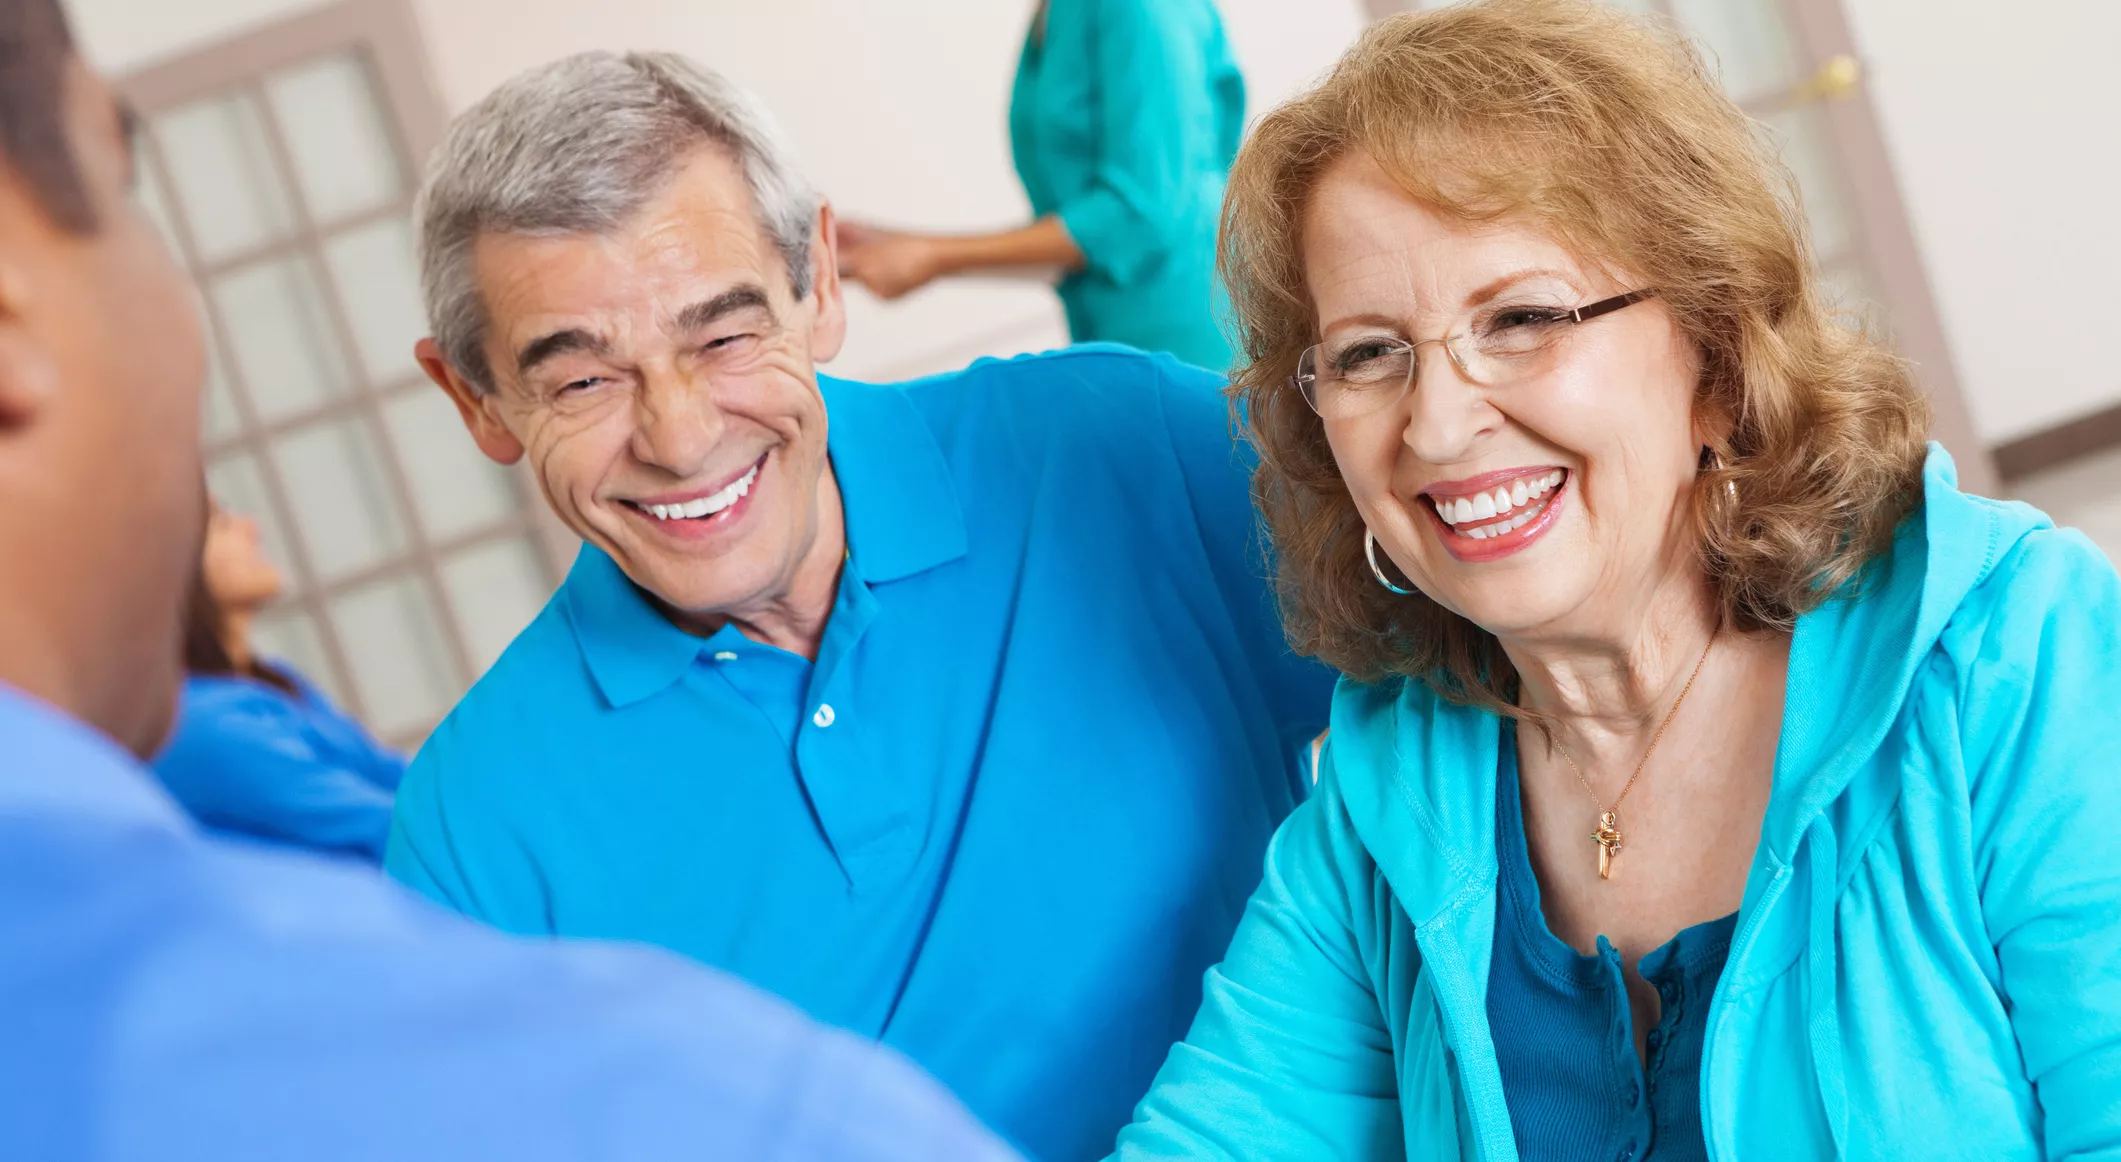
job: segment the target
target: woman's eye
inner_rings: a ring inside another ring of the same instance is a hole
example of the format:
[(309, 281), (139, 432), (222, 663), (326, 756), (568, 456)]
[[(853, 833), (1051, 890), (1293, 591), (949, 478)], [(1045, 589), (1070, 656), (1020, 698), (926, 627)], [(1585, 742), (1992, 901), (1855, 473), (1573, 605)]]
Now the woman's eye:
[(1493, 316), (1490, 322), (1490, 329), (1496, 331), (1520, 327), (1533, 327), (1556, 323), (1563, 317), (1563, 313), (1548, 308), (1519, 307), (1506, 309)]
[(1386, 357), (1396, 349), (1396, 345), (1381, 340), (1360, 342), (1342, 351), (1335, 361), (1335, 365), (1342, 371), (1352, 370), (1370, 362)]

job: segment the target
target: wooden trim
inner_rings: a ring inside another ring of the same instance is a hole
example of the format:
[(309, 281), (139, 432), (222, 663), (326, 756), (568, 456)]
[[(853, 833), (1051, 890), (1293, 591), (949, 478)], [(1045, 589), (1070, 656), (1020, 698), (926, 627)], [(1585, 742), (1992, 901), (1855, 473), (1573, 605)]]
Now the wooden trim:
[(2116, 405), (1996, 446), (1994, 450), (1996, 468), (2002, 480), (2008, 483), (2076, 459), (2121, 447), (2121, 405)]
[[(1869, 90), (1866, 76), (1849, 96), (1822, 103), (1872, 275), (1878, 280), (1896, 346), (1914, 365), (1916, 378), (1931, 400), (1933, 415), (1932, 436), (1951, 450), (1964, 489), (1977, 493), (1993, 493), (2000, 481), (1989, 449), (1978, 435), (1949, 351), (1937, 305), (1929, 285)], [(1784, 0), (1809, 69), (1837, 56), (1857, 54), (1840, 0)]]
[(143, 108), (160, 109), (226, 90), (237, 81), (308, 62), (317, 57), (358, 48), (367, 54), (382, 89), (404, 159), (410, 163), (407, 180), (416, 186), (425, 160), (446, 127), (447, 117), (432, 79), (410, 0), (344, 0), (340, 3), (305, 11), (126, 76), (121, 87), (128, 97)]

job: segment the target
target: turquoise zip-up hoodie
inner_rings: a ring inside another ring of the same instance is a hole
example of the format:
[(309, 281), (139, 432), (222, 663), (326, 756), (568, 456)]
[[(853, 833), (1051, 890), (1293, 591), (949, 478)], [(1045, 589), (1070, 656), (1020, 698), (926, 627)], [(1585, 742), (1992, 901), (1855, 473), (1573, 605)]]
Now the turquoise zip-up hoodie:
[[(2121, 581), (2094, 546), (2028, 507), (1961, 494), (1949, 458), (1932, 448), (1923, 504), (1857, 586), (1797, 622), (1773, 789), (1729, 957), (1709, 1014), (1700, 1100), (1711, 1158), (2121, 1159)], [(1441, 701), (1417, 682), (1374, 688), (1342, 682), (1318, 793), (1284, 823), (1225, 962), (1209, 973), (1202, 1010), (1119, 1140), (1118, 1158), (1513, 1160), (1517, 1155), (1484, 1005), (1496, 908), (1495, 776), (1503, 719)]]

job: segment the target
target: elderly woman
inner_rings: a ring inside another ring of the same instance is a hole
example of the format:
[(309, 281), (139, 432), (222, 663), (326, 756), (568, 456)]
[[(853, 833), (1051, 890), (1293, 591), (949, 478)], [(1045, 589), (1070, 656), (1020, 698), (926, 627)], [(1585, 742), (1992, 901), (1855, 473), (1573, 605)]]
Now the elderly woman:
[(1496, 0), (1383, 22), (1311, 93), (1265, 118), (1234, 170), (1224, 252), (1247, 358), (1238, 385), (1264, 459), (1255, 487), (1277, 540), (1293, 640), (1343, 670), (1319, 792), (1280, 828), (1259, 887), (1195, 1022), (1119, 1141), (1119, 1157), (1541, 1159), (2110, 1156), (2121, 1149), (2121, 813), (2121, 600), (2114, 571), (2085, 540), (2026, 509), (1961, 494), (1903, 365), (1829, 314), (1785, 176), (1690, 52), (1654, 28), (1577, 2)]

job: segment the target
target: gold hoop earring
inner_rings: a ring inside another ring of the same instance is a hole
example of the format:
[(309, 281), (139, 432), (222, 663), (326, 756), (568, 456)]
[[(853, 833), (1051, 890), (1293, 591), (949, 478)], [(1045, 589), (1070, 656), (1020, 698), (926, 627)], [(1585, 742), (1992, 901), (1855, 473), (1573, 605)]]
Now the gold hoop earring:
[(1376, 554), (1376, 541), (1373, 533), (1365, 526), (1365, 555), (1373, 575), (1380, 585), (1395, 595), (1411, 595), (1413, 591), (1393, 584), (1386, 576), (1381, 567)]
[[(1734, 481), (1726, 479), (1724, 482), (1721, 519), (1727, 525), (1733, 521), (1739, 504), (1739, 495)], [(1699, 460), (1699, 469), (1704, 472), (1721, 472), (1725, 467), (1725, 462), (1715, 447), (1704, 445)]]

